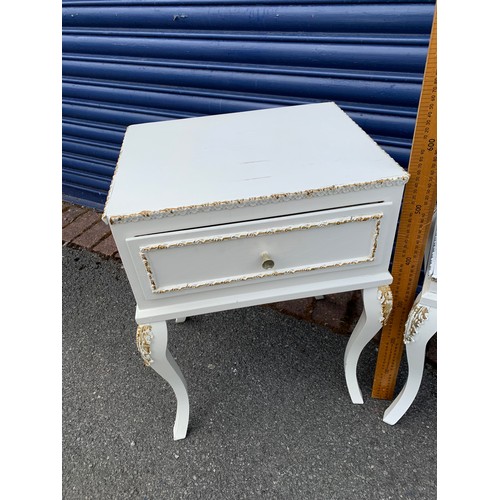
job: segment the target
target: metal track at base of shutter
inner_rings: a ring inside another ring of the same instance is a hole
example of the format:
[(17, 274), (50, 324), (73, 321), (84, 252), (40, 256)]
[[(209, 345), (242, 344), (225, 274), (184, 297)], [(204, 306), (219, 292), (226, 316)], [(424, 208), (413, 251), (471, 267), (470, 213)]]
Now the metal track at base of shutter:
[(63, 0), (63, 175), (63, 198), (96, 208), (103, 208), (126, 127), (131, 124), (326, 101), (334, 101), (404, 168), (408, 163), (435, 2), (339, 0), (335, 1), (219, 0), (164, 1), (102, 0), (77, 1)]

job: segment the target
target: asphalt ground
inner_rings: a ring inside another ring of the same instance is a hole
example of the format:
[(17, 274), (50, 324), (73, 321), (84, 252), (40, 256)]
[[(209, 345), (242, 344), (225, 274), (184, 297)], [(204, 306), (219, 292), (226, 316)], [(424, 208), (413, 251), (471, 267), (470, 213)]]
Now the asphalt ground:
[[(144, 366), (135, 345), (134, 299), (120, 261), (103, 259), (90, 251), (63, 247), (63, 320), (62, 498), (67, 499), (282, 499), (425, 500), (437, 497), (437, 439), (436, 370), (427, 364), (419, 393), (413, 405), (398, 423), (391, 427), (381, 420), (389, 401), (371, 399), (370, 390), (376, 359), (376, 343), (368, 344), (358, 365), (358, 376), (365, 399), (364, 405), (351, 404), (343, 377), (343, 354), (348, 338), (318, 325), (284, 315), (266, 306), (196, 316), (181, 324), (169, 321), (169, 346), (187, 381), (191, 407), (190, 425), (186, 439), (178, 441), (171, 439), (176, 406), (173, 392), (165, 381), (150, 368)], [(395, 393), (401, 389), (407, 372), (404, 359)]]

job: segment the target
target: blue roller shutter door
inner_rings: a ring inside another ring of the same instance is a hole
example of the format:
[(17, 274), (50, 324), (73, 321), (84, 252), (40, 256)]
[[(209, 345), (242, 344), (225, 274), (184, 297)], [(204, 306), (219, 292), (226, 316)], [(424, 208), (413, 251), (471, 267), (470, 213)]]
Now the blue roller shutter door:
[(99, 1), (63, 1), (63, 197), (68, 200), (99, 208), (104, 204), (126, 126), (142, 122), (181, 118), (332, 100), (336, 102), (400, 164), (407, 167), (435, 3), (337, 1), (281, 2), (273, 0), (251, 2), (193, 0), (189, 2)]

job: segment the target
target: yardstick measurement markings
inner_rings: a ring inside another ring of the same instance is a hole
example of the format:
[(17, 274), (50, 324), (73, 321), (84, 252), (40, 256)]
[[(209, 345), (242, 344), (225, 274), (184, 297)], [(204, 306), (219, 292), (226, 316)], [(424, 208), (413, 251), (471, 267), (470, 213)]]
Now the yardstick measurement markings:
[(405, 324), (414, 301), (424, 254), (437, 197), (437, 25), (437, 15), (435, 11), (428, 52), (408, 170), (411, 178), (406, 185), (402, 205), (393, 263), (391, 270), (394, 280), (391, 286), (394, 302), (392, 313), (382, 331), (371, 397), (382, 399), (392, 399), (403, 350), (403, 337)]

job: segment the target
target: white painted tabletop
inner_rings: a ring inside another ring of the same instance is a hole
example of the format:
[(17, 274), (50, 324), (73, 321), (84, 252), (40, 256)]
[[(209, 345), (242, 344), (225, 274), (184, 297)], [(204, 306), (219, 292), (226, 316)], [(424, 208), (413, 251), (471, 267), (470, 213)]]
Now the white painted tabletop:
[(119, 159), (105, 209), (105, 217), (121, 216), (147, 210), (153, 211), (259, 197), (346, 185), (368, 184), (387, 179), (406, 179), (408, 174), (333, 102), (322, 103), (134, 125), (127, 128)]

